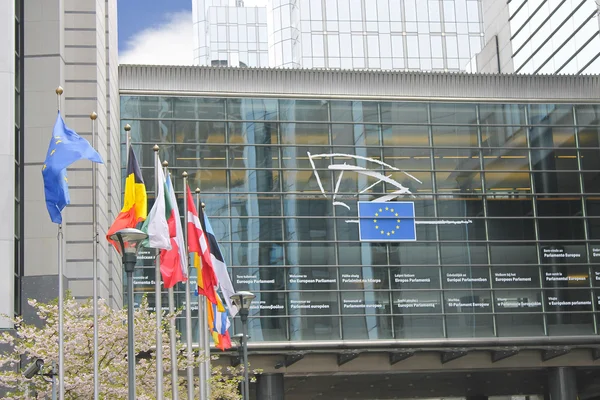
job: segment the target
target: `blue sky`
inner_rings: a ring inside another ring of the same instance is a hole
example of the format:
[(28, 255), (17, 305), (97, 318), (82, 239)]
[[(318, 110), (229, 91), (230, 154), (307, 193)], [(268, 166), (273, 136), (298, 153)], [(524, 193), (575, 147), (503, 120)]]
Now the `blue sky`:
[(166, 22), (166, 14), (182, 11), (187, 11), (191, 13), (191, 0), (118, 0), (118, 16), (119, 50), (124, 52), (128, 40), (136, 33), (153, 26), (158, 26)]
[[(118, 12), (119, 63), (124, 64), (190, 65), (194, 63), (193, 58), (194, 41), (191, 10), (192, 6), (192, 0), (117, 0)], [(260, 6), (266, 6), (267, 0), (244, 0), (245, 7)], [(233, 0), (228, 1), (235, 4)]]

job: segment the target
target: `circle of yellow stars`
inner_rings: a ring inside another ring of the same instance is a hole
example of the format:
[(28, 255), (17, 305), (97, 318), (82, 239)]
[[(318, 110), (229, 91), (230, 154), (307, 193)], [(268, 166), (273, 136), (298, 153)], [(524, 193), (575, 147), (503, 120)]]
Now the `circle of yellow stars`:
[[(377, 219), (373, 219), (373, 221), (376, 225), (375, 224), (375, 229), (379, 230), (380, 235), (390, 236), (395, 234), (397, 229), (399, 229), (401, 220), (397, 218), (396, 222), (395, 229), (389, 230), (380, 229)], [(400, 216), (399, 215), (393, 208), (387, 207), (383, 208), (382, 206), (374, 215), (375, 217), (379, 217), (382, 212), (386, 211), (391, 213), (396, 217)]]

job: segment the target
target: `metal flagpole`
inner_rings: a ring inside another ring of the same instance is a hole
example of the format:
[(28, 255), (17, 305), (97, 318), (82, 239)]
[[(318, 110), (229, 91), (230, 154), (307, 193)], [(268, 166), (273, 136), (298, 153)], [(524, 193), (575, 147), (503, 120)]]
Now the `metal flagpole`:
[[(58, 311), (59, 315), (58, 328), (58, 336), (59, 352), (58, 356), (59, 360), (59, 400), (64, 400), (65, 391), (64, 390), (64, 297), (63, 299), (64, 292), (63, 273), (64, 267), (63, 263), (64, 251), (64, 236), (62, 226), (62, 224), (59, 224), (57, 237), (58, 245), (58, 282), (59, 290)], [(60, 85), (55, 91), (57, 95), (57, 104), (58, 112), (60, 112), (61, 96), (63, 93), (63, 89)]]
[[(155, 297), (156, 323), (156, 400), (163, 400), (163, 366), (162, 343), (162, 296), (161, 283), (160, 260), (160, 249), (155, 249)], [(155, 153), (154, 172), (155, 170), (155, 193), (158, 193), (158, 187), (159, 183), (158, 176), (158, 171), (161, 167), (159, 163), (159, 146), (155, 145), (153, 149)]]
[[(93, 334), (94, 368), (94, 400), (98, 400), (99, 396), (99, 371), (98, 336), (98, 273), (97, 269), (98, 247), (97, 208), (97, 163), (92, 163), (92, 223), (93, 225), (92, 230), (93, 242), (92, 240), (93, 274)], [(93, 112), (89, 115), (92, 122), (92, 145), (97, 151), (97, 140), (95, 126), (95, 120), (98, 118), (96, 112)]]
[[(204, 317), (202, 323), (204, 334), (204, 351), (205, 359), (204, 378), (205, 384), (204, 388), (206, 395), (207, 400), (210, 398), (211, 359), (210, 347), (210, 343), (211, 335), (207, 332), (209, 332), (208, 322), (207, 318), (208, 312), (207, 307), (212, 306), (206, 297), (203, 302), (203, 311)], [(205, 203), (200, 203), (200, 207), (202, 207), (202, 211), (204, 216)]]
[[(202, 295), (199, 292), (198, 297), (198, 342), (200, 359), (199, 368), (199, 390), (200, 400), (208, 400), (208, 390), (207, 392), (208, 383), (206, 379), (207, 360), (205, 358), (205, 338), (207, 335), (207, 330), (205, 326), (206, 320), (205, 301)], [(200, 188), (195, 188), (196, 200), (196, 204), (197, 210), (200, 210), (200, 198), (199, 200)], [(201, 276), (201, 258), (198, 257), (199, 261), (197, 267), (197, 282), (199, 283)]]
[[(194, 400), (194, 355), (192, 345), (192, 319), (191, 304), (190, 281), (190, 268), (187, 273), (188, 278), (185, 283), (185, 297), (186, 305), (185, 309), (186, 331), (186, 350), (188, 363), (187, 370), (188, 392), (188, 400)], [(187, 189), (188, 185), (188, 175), (185, 170), (182, 174), (183, 178), (184, 196), (184, 224), (183, 228), (185, 248), (187, 257), (189, 258), (188, 243), (188, 226), (187, 222), (188, 216)]]
[[(176, 343), (176, 332), (175, 321), (172, 317), (169, 322), (170, 326), (170, 341), (171, 363), (172, 398), (174, 400), (178, 400), (178, 368), (177, 364)], [(169, 313), (173, 314), (175, 310), (174, 291), (173, 287), (168, 289), (168, 297)], [(164, 160), (163, 164), (165, 176), (168, 176), (168, 161)]]
[(205, 317), (203, 320), (203, 329), (205, 333), (204, 338), (204, 351), (206, 360), (205, 363), (204, 373), (206, 399), (208, 400), (210, 397), (210, 386), (211, 370), (210, 347), (210, 336), (208, 333), (208, 322), (206, 317), (207, 313), (207, 308), (209, 305), (209, 301), (206, 297), (203, 302), (204, 306), (203, 308)]

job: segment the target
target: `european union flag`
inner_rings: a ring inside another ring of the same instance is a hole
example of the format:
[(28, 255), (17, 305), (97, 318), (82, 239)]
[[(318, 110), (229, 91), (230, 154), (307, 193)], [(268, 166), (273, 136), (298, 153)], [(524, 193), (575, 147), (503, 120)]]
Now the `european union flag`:
[(44, 184), (46, 203), (52, 222), (59, 224), (63, 222), (61, 213), (65, 206), (70, 203), (68, 184), (66, 173), (66, 168), (73, 163), (82, 159), (87, 159), (93, 162), (99, 163), (103, 163), (101, 157), (93, 148), (88, 141), (81, 137), (75, 132), (66, 126), (59, 111), (54, 127), (45, 162), (42, 169)]
[(398, 241), (416, 241), (415, 219), (414, 202), (358, 202), (359, 230), (361, 241), (385, 242)]

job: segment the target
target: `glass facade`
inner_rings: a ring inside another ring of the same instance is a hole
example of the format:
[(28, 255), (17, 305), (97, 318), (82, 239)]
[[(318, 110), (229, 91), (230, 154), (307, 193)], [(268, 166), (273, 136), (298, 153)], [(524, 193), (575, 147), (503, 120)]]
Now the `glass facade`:
[(424, 70), (453, 71), (464, 70), (471, 58), (481, 50), (483, 45), (483, 27), (480, 0), (405, 0), (401, 1), (387, 0), (271, 0), (268, 5), (271, 66), (281, 67), (404, 70)]
[(591, 1), (576, 0), (558, 1), (542, 1), (512, 0), (508, 4), (510, 18), (509, 22), (512, 35), (511, 39), (515, 72), (521, 73), (538, 74), (558, 73), (569, 74), (592, 74), (600, 72), (600, 38), (599, 34), (598, 5)]
[(195, 47), (194, 52), (194, 60), (196, 65), (265, 67), (269, 67), (266, 16), (266, 9), (262, 7), (250, 7), (236, 6), (233, 1), (223, 0), (193, 0), (193, 20)]
[[(237, 290), (249, 290), (257, 294), (249, 319), (251, 340), (273, 342), (304, 340), (326, 341), (428, 338), (527, 337), (598, 334), (596, 312), (600, 303), (600, 105), (413, 102), (183, 97), (121, 96), (121, 123), (132, 125), (132, 137), (152, 204), (154, 187), (152, 146), (159, 143), (161, 158), (169, 161), (179, 201), (183, 201), (182, 171), (188, 171), (191, 189), (198, 187)], [(360, 242), (357, 220), (357, 201), (370, 201), (385, 195), (415, 203), (417, 241), (407, 242)], [(147, 292), (151, 307), (154, 302), (152, 256), (147, 254), (136, 271), (136, 297)], [(356, 172), (355, 166), (385, 175), (387, 180)], [(183, 285), (176, 287), (177, 302), (184, 302)], [(401, 195), (390, 181), (401, 183), (408, 191)], [(355, 170), (339, 170), (342, 164)], [(237, 318), (232, 329), (240, 328)]]

